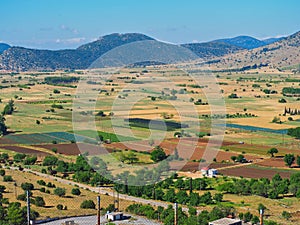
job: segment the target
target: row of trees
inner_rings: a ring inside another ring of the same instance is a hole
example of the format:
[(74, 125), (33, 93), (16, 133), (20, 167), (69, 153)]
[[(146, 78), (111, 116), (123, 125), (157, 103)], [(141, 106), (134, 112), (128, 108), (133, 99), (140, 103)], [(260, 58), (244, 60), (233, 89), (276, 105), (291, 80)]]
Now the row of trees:
[(7, 115), (11, 115), (15, 109), (14, 105), (14, 101), (13, 100), (9, 100), (8, 104), (4, 107), (3, 111), (0, 115), (0, 136), (8, 134), (7, 133), (7, 127), (5, 123), (5, 117), (3, 116)]
[[(178, 209), (178, 224), (187, 225), (206, 225), (210, 222), (221, 218), (230, 216), (235, 217), (236, 211), (234, 207), (226, 206), (219, 205), (214, 207), (211, 211), (204, 210), (198, 213), (196, 209), (192, 207), (189, 207), (188, 213), (184, 212), (180, 206)], [(140, 216), (144, 216), (150, 219), (158, 220), (162, 222), (166, 225), (173, 225), (175, 217), (174, 212), (172, 205), (169, 205), (166, 209), (160, 206), (156, 209), (149, 205), (133, 204), (127, 207), (126, 211)], [(250, 222), (253, 224), (259, 224), (259, 218), (249, 212), (245, 213), (245, 214), (241, 213), (237, 216), (242, 220), (246, 222)], [(275, 221), (264, 221), (264, 225), (278, 225)], [(264, 206), (261, 204), (257, 207), (259, 209)]]
[(281, 178), (281, 176), (277, 174), (270, 180), (266, 178), (247, 180), (249, 179), (233, 179), (233, 181), (223, 183), (216, 188), (223, 193), (227, 193), (243, 195), (256, 195), (268, 198), (276, 199), (283, 195), (290, 193), (296, 197), (300, 198), (300, 173), (292, 174), (290, 180)]

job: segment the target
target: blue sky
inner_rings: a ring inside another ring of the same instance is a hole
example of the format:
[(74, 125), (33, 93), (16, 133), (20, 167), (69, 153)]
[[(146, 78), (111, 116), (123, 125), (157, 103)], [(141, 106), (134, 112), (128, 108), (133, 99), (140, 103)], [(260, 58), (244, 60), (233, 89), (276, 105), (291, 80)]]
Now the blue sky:
[(96, 39), (100, 36), (111, 33), (140, 32), (161, 40), (174, 43), (201, 42), (226, 37), (233, 37), (239, 35), (248, 35), (260, 38), (272, 37), (291, 34), (300, 30), (300, 0), (250, 0), (246, 1), (240, 0), (154, 0), (1, 0), (0, 17), (0, 41), (14, 45), (29, 47), (54, 49), (69, 48), (74, 48), (82, 44)]

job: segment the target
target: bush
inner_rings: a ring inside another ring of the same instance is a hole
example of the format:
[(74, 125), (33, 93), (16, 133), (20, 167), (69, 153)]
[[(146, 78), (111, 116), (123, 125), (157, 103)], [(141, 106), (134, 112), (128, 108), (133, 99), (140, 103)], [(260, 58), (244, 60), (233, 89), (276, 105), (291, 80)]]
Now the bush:
[(59, 204), (55, 207), (59, 210), (63, 210), (63, 208), (64, 208), (62, 204)]
[(38, 180), (37, 183), (38, 184), (42, 186), (46, 186), (46, 182), (43, 180)]
[(157, 146), (154, 151), (151, 152), (151, 158), (154, 162), (158, 162), (163, 160), (166, 159), (167, 156), (166, 155), (162, 148), (161, 148), (158, 146)]
[(43, 161), (43, 166), (52, 166), (56, 165), (56, 164), (58, 160), (58, 158), (54, 156), (46, 156), (44, 160)]
[(54, 194), (60, 197), (66, 196), (65, 195), (66, 193), (66, 189), (62, 188), (57, 188), (54, 190)]
[(75, 195), (79, 196), (81, 193), (80, 189), (78, 188), (73, 188), (71, 192), (74, 196)]
[(61, 92), (57, 89), (54, 89), (53, 92), (55, 94), (59, 94)]
[(29, 183), (25, 182), (27, 183), (23, 183), (22, 182), (21, 187), (24, 191), (30, 191), (34, 189), (34, 185), (30, 183)]
[(12, 182), (13, 180), (12, 176), (8, 175), (4, 175), (6, 176), (3, 176), (3, 181), (6, 182)]
[(27, 199), (27, 198), (26, 194), (21, 194), (17, 196), (17, 200), (22, 201), (26, 201)]
[(0, 176), (5, 176), (5, 170), (0, 170)]
[(43, 198), (44, 197), (37, 196), (35, 199), (35, 205), (39, 207), (44, 207), (45, 206), (45, 202)]
[(279, 99), (278, 102), (281, 103), (286, 103), (287, 101), (286, 100), (282, 98), (283, 99)]
[(85, 209), (95, 209), (96, 205), (95, 204), (92, 200), (85, 200), (81, 203), (80, 208)]
[(30, 156), (26, 157), (24, 161), (24, 165), (34, 165), (36, 163), (37, 159), (37, 157), (36, 156), (28, 157)]
[(26, 155), (24, 154), (18, 153), (13, 157), (14, 161), (18, 163), (23, 161), (24, 158), (25, 160)]

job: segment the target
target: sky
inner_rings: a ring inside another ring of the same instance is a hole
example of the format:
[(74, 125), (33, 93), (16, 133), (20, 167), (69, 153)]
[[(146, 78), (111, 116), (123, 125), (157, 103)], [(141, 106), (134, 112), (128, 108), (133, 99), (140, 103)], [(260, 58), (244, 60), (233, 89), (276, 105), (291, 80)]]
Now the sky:
[(181, 43), (202, 42), (228, 37), (232, 37), (240, 35), (249, 35), (261, 39), (272, 37), (284, 36), (300, 31), (300, 15), (299, 10), (300, 0), (171, 0), (0, 0), (0, 41), (11, 45), (43, 49), (56, 49), (75, 48), (85, 43), (93, 41), (106, 34), (134, 32), (142, 33), (163, 41), (177, 44)]

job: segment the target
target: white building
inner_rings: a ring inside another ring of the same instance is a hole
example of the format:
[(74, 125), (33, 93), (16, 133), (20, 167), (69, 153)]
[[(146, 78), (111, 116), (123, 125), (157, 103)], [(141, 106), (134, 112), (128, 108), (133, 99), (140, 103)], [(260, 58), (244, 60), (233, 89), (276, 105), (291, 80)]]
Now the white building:
[(123, 213), (121, 212), (112, 212), (110, 213), (106, 213), (105, 217), (108, 221), (112, 221), (121, 220), (123, 219)]
[(219, 172), (215, 169), (211, 169), (207, 167), (203, 167), (201, 170), (202, 175), (204, 176), (211, 177), (215, 177), (217, 174)]
[(242, 221), (237, 219), (223, 218), (212, 222), (209, 222), (209, 225), (242, 225)]

